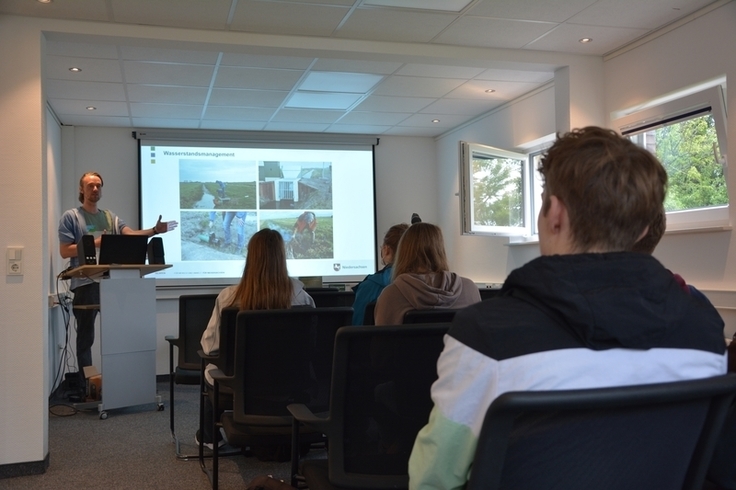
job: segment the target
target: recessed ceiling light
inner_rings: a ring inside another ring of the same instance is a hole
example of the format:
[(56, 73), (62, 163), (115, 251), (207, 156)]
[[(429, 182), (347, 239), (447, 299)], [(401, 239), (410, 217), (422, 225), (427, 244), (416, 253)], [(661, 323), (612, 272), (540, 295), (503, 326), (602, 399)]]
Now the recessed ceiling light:
[(430, 122), (435, 123), (439, 123), (440, 121), (440, 119), (434, 119)]
[(363, 0), (362, 6), (367, 6), (388, 7), (414, 9), (454, 12), (460, 12), (471, 3), (472, 0)]
[(362, 94), (368, 93), (377, 84), (384, 79), (383, 75), (364, 73), (336, 72), (325, 72), (311, 71), (296, 90), (303, 91), (318, 92), (339, 93)]
[(486, 88), (485, 93), (493, 93), (497, 90), (493, 89), (487, 89)]
[(592, 42), (592, 38), (583, 38), (579, 40), (579, 42), (585, 44), (583, 43), (588, 43)]
[(52, 0), (36, 0), (40, 3), (47, 4), (52, 2)]
[(81, 68), (75, 67), (71, 67), (70, 66), (69, 71), (74, 72), (81, 72), (82, 70)]
[(88, 106), (85, 108), (89, 111), (95, 111), (97, 108), (93, 106)]

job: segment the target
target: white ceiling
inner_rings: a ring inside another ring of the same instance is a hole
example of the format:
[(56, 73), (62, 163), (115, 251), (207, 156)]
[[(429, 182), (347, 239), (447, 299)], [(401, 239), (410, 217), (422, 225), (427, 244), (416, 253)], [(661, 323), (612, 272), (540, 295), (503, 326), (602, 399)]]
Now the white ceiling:
[[(194, 29), (191, 41), (174, 43), (135, 34), (122, 36), (47, 34), (44, 82), (49, 103), (63, 125), (285, 131), (435, 136), (475, 118), (552, 80), (556, 64), (540, 62), (545, 54), (604, 55), (712, 4), (713, 0), (472, 0), (462, 9), (463, 0), (57, 0), (45, 5), (35, 0), (0, 0), (0, 13), (141, 26)], [(423, 3), (425, 9), (381, 6), (386, 3), (412, 6)], [(181, 40), (181, 30), (157, 29)], [(211, 43), (212, 39), (227, 35), (228, 42)], [(439, 10), (460, 4), (460, 12)], [(592, 43), (580, 44), (583, 37), (592, 38)], [(331, 45), (329, 55), (318, 47)], [(77, 74), (68, 70), (71, 66), (82, 68)]]

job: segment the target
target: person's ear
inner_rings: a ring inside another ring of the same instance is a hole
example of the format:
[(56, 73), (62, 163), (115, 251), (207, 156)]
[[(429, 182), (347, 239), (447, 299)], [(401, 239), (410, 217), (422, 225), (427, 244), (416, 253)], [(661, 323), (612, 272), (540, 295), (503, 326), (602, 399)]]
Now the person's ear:
[(647, 235), (649, 231), (649, 226), (646, 226), (639, 236), (636, 241), (637, 242), (644, 238)]
[(549, 205), (545, 216), (548, 226), (549, 231), (556, 234), (560, 233), (569, 224), (566, 206), (562, 202), (558, 197), (553, 195), (549, 197)]

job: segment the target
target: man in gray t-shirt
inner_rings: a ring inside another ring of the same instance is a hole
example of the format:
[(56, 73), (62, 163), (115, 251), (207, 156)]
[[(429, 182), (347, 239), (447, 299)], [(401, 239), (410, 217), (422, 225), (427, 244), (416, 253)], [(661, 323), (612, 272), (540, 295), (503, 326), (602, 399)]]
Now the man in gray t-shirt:
[[(58, 231), (61, 257), (70, 260), (70, 268), (79, 266), (77, 245), (86, 233), (95, 236), (95, 246), (99, 247), (101, 234), (130, 234), (152, 236), (175, 229), (178, 225), (177, 221), (161, 222), (161, 215), (153, 228), (141, 230), (134, 230), (129, 227), (112, 212), (98, 208), (103, 181), (99, 173), (87, 172), (80, 178), (78, 199), (82, 203), (79, 207), (68, 210), (61, 217)], [(76, 344), (78, 367), (81, 376), (83, 366), (92, 365), (91, 348), (94, 342), (94, 323), (98, 310), (93, 308), (89, 309), (78, 308), (83, 305), (99, 305), (99, 284), (89, 279), (76, 277), (71, 280), (71, 289), (74, 293), (73, 310), (77, 325), (77, 340)]]

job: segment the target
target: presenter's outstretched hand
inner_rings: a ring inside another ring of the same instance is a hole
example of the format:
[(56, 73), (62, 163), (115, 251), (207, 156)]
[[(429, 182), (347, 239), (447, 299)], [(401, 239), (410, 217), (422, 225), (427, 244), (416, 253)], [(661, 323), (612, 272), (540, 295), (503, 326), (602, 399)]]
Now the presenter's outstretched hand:
[(161, 222), (162, 217), (163, 216), (159, 215), (156, 225), (154, 227), (155, 232), (158, 234), (165, 233), (172, 230), (176, 229), (178, 225), (178, 221), (173, 221)]

